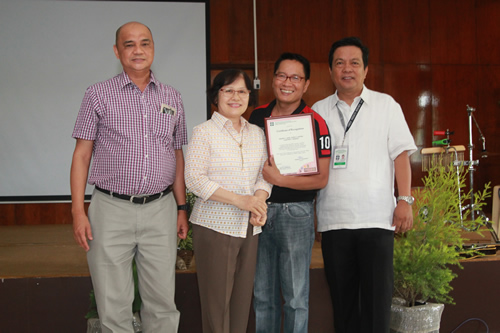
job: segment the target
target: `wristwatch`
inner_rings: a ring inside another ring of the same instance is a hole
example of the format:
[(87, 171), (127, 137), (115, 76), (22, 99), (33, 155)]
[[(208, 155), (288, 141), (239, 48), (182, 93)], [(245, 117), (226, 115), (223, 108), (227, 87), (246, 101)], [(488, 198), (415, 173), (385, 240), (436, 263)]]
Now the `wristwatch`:
[(179, 205), (178, 204), (177, 209), (180, 210), (188, 211), (189, 207), (189, 204), (185, 203), (187, 204)]
[(402, 200), (406, 201), (409, 205), (412, 205), (413, 204), (415, 199), (414, 198), (413, 196), (398, 196), (397, 199), (398, 203), (401, 199)]

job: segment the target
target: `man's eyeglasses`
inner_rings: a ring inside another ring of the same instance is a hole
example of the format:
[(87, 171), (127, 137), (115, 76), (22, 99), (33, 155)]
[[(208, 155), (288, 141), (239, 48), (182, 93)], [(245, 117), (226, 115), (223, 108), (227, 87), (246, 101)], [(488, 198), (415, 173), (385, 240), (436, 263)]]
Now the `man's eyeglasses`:
[(285, 81), (290, 78), (290, 82), (293, 83), (299, 83), (306, 77), (303, 77), (296, 75), (287, 76), (285, 73), (279, 72), (281, 73), (275, 73), (274, 75), (277, 80), (281, 81)]
[(238, 90), (227, 88), (229, 89), (225, 89), (223, 88), (219, 90), (223, 93), (223, 95), (228, 98), (234, 97), (235, 92), (239, 97), (244, 98), (248, 97), (250, 93), (250, 91), (242, 89)]

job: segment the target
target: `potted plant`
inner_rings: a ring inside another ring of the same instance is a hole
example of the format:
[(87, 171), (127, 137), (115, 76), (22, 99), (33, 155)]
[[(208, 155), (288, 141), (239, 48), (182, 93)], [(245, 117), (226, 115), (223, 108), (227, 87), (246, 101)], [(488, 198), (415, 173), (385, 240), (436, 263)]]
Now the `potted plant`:
[[(464, 249), (464, 243), (467, 239), (463, 238), (463, 229), (470, 230), (479, 224), (484, 224), (480, 216), (471, 222), (469, 213), (465, 212), (461, 219), (459, 207), (463, 207), (465, 198), (470, 196), (463, 196), (459, 199), (458, 191), (464, 188), (467, 171), (462, 168), (457, 171), (437, 163), (428, 169), (428, 175), (423, 178), (424, 187), (413, 192), (415, 202), (412, 207), (414, 216), (413, 227), (410, 231), (396, 235), (394, 246), (394, 283), (395, 297), (393, 301), (391, 320), (391, 332), (438, 332), (444, 304), (427, 303), (430, 299), (438, 303), (454, 303), (449, 293), (452, 289), (450, 283), (457, 275), (451, 270), (450, 266), (455, 265), (462, 268), (459, 261), (462, 255), (471, 255), (474, 249)], [(488, 183), (483, 191), (475, 193), (475, 204), (478, 209), (484, 205), (484, 200), (490, 195)]]

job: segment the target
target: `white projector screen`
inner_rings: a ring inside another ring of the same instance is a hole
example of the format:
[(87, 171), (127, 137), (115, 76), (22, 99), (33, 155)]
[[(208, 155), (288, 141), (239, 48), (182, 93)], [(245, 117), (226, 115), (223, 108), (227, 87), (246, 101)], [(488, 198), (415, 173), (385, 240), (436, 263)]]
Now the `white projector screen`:
[[(155, 58), (152, 69), (159, 80), (178, 89), (182, 95), (187, 116), (188, 136), (192, 133), (192, 128), (207, 119), (207, 106), (206, 97), (208, 65), (207, 6), (206, 1), (180, 2), (158, 1), (154, 2), (138, 1), (38, 1), (0, 0), (0, 203), (47, 201), (70, 201), (69, 173), (75, 141), (71, 136), (79, 108), (86, 88), (92, 84), (108, 79), (121, 72), (121, 65), (114, 55), (113, 50), (116, 29), (124, 23), (136, 20), (147, 25), (152, 31), (155, 44)], [(91, 194), (92, 188), (87, 186), (87, 194)]]

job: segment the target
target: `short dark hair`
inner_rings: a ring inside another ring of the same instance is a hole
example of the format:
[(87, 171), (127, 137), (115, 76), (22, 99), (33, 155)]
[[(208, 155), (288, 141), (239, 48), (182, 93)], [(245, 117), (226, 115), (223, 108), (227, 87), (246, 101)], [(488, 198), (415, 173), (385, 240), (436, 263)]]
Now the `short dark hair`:
[(300, 54), (287, 52), (282, 54), (281, 55), (275, 63), (274, 68), (274, 72), (275, 74), (283, 60), (294, 60), (300, 62), (303, 66), (304, 71), (305, 75), (305, 80), (309, 80), (310, 76), (310, 63), (307, 58), (306, 58)]
[(337, 48), (345, 46), (354, 46), (359, 48), (362, 52), (362, 58), (364, 67), (365, 69), (368, 65), (369, 54), (369, 50), (358, 37), (347, 37), (337, 41), (332, 44), (329, 54), (329, 65), (330, 69), (332, 68), (333, 56)]
[(246, 87), (250, 92), (248, 105), (251, 106), (255, 105), (256, 101), (256, 97), (252, 86), (252, 82), (248, 76), (243, 70), (237, 69), (226, 69), (221, 72), (214, 78), (212, 86), (207, 90), (207, 97), (211, 103), (217, 106), (218, 104), (218, 95), (219, 91), (222, 87), (230, 84), (237, 80), (239, 77), (243, 77)]

